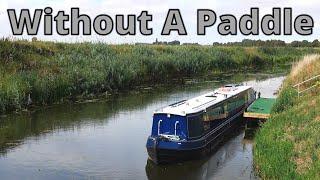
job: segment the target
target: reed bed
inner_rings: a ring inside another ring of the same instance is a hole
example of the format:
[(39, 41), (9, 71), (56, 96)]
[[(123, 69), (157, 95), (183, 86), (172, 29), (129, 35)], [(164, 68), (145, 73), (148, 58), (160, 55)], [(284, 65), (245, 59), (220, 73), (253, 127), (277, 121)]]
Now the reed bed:
[(102, 93), (108, 94), (123, 90), (128, 90), (143, 85), (153, 85), (161, 83), (171, 84), (173, 79), (182, 79), (186, 77), (193, 77), (221, 72), (265, 69), (275, 66), (279, 66), (293, 62), (306, 54), (319, 52), (314, 48), (270, 47), (234, 47), (194, 46), (137, 45), (109, 45), (101, 43), (58, 43), (37, 41), (33, 42), (2, 39), (0, 45), (0, 112), (23, 109), (31, 105), (43, 105), (89, 98)]

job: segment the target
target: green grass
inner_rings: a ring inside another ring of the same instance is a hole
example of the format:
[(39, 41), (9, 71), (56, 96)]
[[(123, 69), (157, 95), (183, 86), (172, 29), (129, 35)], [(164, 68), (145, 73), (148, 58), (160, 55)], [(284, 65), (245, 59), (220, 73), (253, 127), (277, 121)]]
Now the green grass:
[(16, 41), (0, 40), (0, 113), (12, 110), (27, 108), (29, 95), (34, 105), (43, 105), (76, 100), (80, 98), (89, 98), (105, 92), (111, 93), (123, 90), (129, 90), (138, 86), (165, 83), (169, 84), (176, 80), (181, 80), (186, 77), (192, 77), (231, 71), (244, 71), (274, 68), (289, 64), (306, 54), (318, 52), (318, 49), (306, 48), (279, 47), (275, 48), (265, 47), (224, 47), (202, 46), (173, 46), (151, 45), (109, 45), (101, 43), (77, 43), (71, 44), (65, 43)]
[[(297, 90), (292, 88), (292, 85), (307, 79), (316, 74), (320, 74), (320, 56), (305, 58), (305, 59), (294, 68), (284, 83), (283, 88), (273, 107), (273, 112), (271, 117), (262, 127), (256, 135), (254, 151), (254, 161), (256, 169), (262, 179), (318, 179), (320, 175), (320, 93), (319, 95), (320, 86), (306, 93), (298, 99)], [(312, 84), (318, 84), (319, 82), (313, 80)], [(306, 86), (300, 88), (308, 88)]]

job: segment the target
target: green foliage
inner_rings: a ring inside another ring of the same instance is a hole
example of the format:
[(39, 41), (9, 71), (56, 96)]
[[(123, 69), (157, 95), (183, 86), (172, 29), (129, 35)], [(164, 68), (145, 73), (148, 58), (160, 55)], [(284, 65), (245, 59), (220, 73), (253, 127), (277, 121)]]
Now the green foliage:
[(286, 47), (271, 48), (261, 47), (257, 48), (198, 46), (176, 46), (154, 45), (109, 45), (101, 43), (76, 43), (72, 44), (34, 41), (36, 42), (20, 41), (10, 41), (6, 39), (0, 41), (0, 85), (1, 89), (0, 96), (0, 112), (4, 111), (18, 109), (27, 107), (29, 94), (34, 104), (48, 104), (60, 102), (66, 100), (72, 100), (80, 96), (84, 98), (90, 96), (108, 91), (109, 92), (128, 89), (145, 84), (152, 84), (168, 82), (186, 77), (208, 74), (211, 72), (252, 70), (270, 67), (288, 63), (306, 54), (316, 52), (316, 49), (304, 48), (299, 49)]
[(256, 135), (255, 139), (254, 158), (254, 163), (257, 171), (260, 176), (264, 179), (294, 179), (295, 175), (295, 166), (291, 159), (293, 155), (293, 144), (289, 141), (283, 139), (284, 134), (284, 130), (286, 126), (285, 118), (287, 118), (282, 114), (275, 116), (268, 120), (268, 123), (264, 124), (260, 130)]
[(297, 90), (289, 86), (282, 90), (282, 91), (276, 101), (273, 107), (272, 108), (272, 113), (279, 113), (287, 109), (292, 107), (295, 103), (298, 97), (298, 95)]
[(0, 111), (4, 111), (7, 109), (5, 108), (19, 109), (25, 104), (27, 95), (29, 88), (28, 84), (24, 81), (22, 77), (16, 76), (2, 76), (1, 78), (0, 91)]

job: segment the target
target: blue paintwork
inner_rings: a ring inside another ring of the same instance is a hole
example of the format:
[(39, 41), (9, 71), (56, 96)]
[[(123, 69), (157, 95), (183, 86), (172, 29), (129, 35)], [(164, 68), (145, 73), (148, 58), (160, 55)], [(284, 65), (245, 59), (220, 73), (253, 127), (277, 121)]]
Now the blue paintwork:
[[(158, 161), (158, 150), (172, 150), (176, 152), (200, 150), (201, 152), (205, 150), (211, 142), (213, 142), (219, 137), (234, 124), (237, 122), (236, 118), (240, 116), (248, 106), (252, 103), (254, 99), (249, 102), (247, 102), (235, 109), (229, 112), (227, 117), (223, 119), (213, 121), (209, 121), (210, 129), (205, 132), (200, 137), (194, 138), (189, 138), (188, 125), (188, 119), (191, 115), (192, 117), (203, 114), (200, 112), (193, 114), (188, 114), (185, 116), (162, 114), (155, 113), (153, 117), (153, 122), (151, 135), (148, 138), (146, 145), (149, 155), (154, 161)], [(179, 140), (171, 140), (163, 137), (160, 135), (175, 135), (175, 123), (179, 121), (179, 125), (177, 129), (177, 136), (179, 136)], [(160, 120), (162, 120), (160, 129), (160, 133), (158, 135), (158, 124)], [(164, 157), (169, 157), (169, 154), (165, 154)], [(171, 157), (176, 157), (173, 153)], [(253, 90), (251, 93), (253, 96)]]
[[(184, 150), (191, 150), (198, 149), (205, 146), (205, 141), (203, 138), (202, 140), (192, 141), (181, 141), (177, 142), (169, 141), (159, 141), (157, 147), (159, 149)], [(147, 141), (147, 148), (153, 148), (155, 142), (150, 136)]]
[[(155, 140), (158, 136), (158, 123), (160, 119), (164, 121), (163, 122), (161, 128), (163, 128), (166, 130), (159, 132), (162, 134), (169, 134), (173, 135), (174, 133), (174, 123), (177, 121), (181, 122), (182, 128), (181, 134), (183, 134), (181, 137), (181, 135), (177, 133), (180, 136), (181, 140), (177, 141), (159, 140), (157, 146), (158, 149), (184, 150), (192, 150), (199, 149), (205, 147), (207, 143), (211, 140), (212, 136), (210, 136), (210, 131), (199, 138), (193, 140), (187, 137), (189, 136), (185, 135), (185, 132), (187, 135), (187, 124), (186, 117), (174, 115), (171, 115), (169, 119), (166, 114), (155, 114), (154, 117), (152, 129), (152, 135), (148, 137), (147, 143), (146, 146), (148, 148), (153, 148), (155, 144)], [(233, 116), (237, 113), (243, 111), (245, 107), (241, 107), (241, 108), (235, 110), (230, 114)], [(226, 118), (230, 120), (231, 117)], [(214, 128), (210, 130), (213, 132)], [(221, 120), (224, 121), (226, 120)]]
[(158, 134), (158, 126), (159, 120), (162, 120), (160, 130), (160, 134), (173, 135), (175, 134), (175, 123), (178, 122), (177, 129), (177, 136), (179, 136), (181, 140), (182, 139), (187, 139), (187, 126), (186, 117), (184, 116), (174, 115), (170, 115), (170, 117), (169, 118), (167, 114), (154, 114), (153, 119), (152, 132), (151, 136), (157, 136)]

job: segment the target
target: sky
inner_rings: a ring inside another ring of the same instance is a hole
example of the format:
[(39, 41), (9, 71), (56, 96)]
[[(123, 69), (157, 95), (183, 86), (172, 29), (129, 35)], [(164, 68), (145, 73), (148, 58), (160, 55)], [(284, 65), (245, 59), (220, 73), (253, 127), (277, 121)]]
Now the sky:
[[(169, 41), (178, 40), (183, 43), (187, 42), (191, 43), (210, 44), (214, 42), (229, 42), (240, 41), (243, 39), (260, 39), (264, 40), (273, 39), (279, 39), (288, 42), (296, 40), (305, 40), (312, 41), (319, 38), (320, 32), (320, 0), (223, 0), (154, 0), (64, 0), (0, 0), (0, 37), (8, 37), (20, 39), (30, 39), (34, 36), (27, 36), (25, 32), (23, 36), (13, 36), (10, 26), (9, 19), (7, 13), (7, 9), (15, 9), (19, 15), (21, 9), (30, 9), (33, 16), (33, 10), (38, 8), (43, 9), (48, 6), (53, 8), (53, 16), (62, 9), (69, 15), (71, 7), (80, 7), (80, 13), (86, 13), (93, 19), (100, 14), (109, 14), (114, 20), (115, 14), (134, 14), (139, 15), (141, 11), (148, 10), (149, 14), (153, 14), (153, 21), (149, 23), (149, 27), (153, 28), (153, 35), (149, 36), (143, 36), (138, 33), (134, 36), (119, 36), (114, 29), (111, 34), (104, 36), (99, 36), (94, 33), (90, 36), (60, 36), (55, 33), (51, 36), (44, 36), (42, 31), (43, 27), (43, 21), (41, 21), (40, 28), (37, 38), (43, 40), (69, 42), (96, 41), (104, 42), (112, 44), (133, 43), (139, 42), (148, 43), (152, 43), (157, 39), (163, 41)], [(267, 36), (263, 35), (255, 36), (245, 36), (239, 34), (235, 36), (230, 35), (224, 36), (218, 34), (217, 29), (219, 21), (213, 26), (207, 29), (206, 36), (197, 36), (197, 9), (210, 9), (216, 12), (217, 16), (225, 14), (233, 14), (239, 20), (241, 15), (250, 13), (250, 7), (260, 7), (260, 18), (265, 14), (272, 13), (272, 7), (278, 7), (282, 8), (290, 6), (293, 10), (293, 18), (301, 14), (307, 14), (313, 17), (315, 23), (312, 36), (303, 36), (299, 35), (294, 32), (292, 36)], [(175, 9), (180, 9), (188, 34), (187, 36), (179, 36), (176, 32), (172, 32), (170, 36), (161, 36), (161, 32), (167, 13), (170, 8)]]

